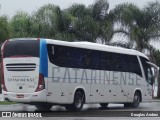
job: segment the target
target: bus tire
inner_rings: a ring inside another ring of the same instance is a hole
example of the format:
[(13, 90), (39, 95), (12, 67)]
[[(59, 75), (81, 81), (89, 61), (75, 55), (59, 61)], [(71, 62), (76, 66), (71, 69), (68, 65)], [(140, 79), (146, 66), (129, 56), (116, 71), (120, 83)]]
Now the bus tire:
[(108, 105), (108, 103), (100, 103), (100, 105), (102, 108), (106, 108)]
[(124, 107), (126, 108), (130, 108), (132, 105), (132, 103), (124, 103)]
[(51, 107), (52, 109), (52, 104), (44, 104), (40, 105), (35, 105), (39, 112), (40, 111), (50, 111)]
[(65, 104), (65, 109), (68, 111), (75, 111), (73, 109), (73, 105), (71, 104), (67, 104), (66, 106)]
[(139, 106), (141, 99), (140, 93), (139, 92), (135, 92), (132, 105), (133, 108), (137, 108)]
[(73, 104), (65, 105), (65, 109), (68, 111), (79, 111), (83, 108), (84, 102), (84, 93), (80, 91), (76, 91), (74, 96), (74, 100)]

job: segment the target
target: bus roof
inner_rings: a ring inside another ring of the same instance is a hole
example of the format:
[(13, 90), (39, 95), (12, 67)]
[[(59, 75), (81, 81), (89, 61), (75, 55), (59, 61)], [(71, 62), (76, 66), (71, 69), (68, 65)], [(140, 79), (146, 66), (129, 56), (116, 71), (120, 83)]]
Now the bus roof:
[[(148, 58), (148, 57), (142, 53), (138, 51), (131, 49), (124, 48), (120, 47), (105, 45), (96, 43), (88, 42), (84, 41), (80, 42), (71, 42), (58, 40), (50, 39), (46, 39), (44, 37), (44, 41), (45, 39), (48, 44), (49, 43), (59, 45), (74, 47), (89, 49), (102, 51), (106, 51), (111, 52), (124, 54), (135, 55), (141, 56), (146, 58), (147, 60)], [(12, 39), (9, 39), (9, 41), (20, 40), (39, 40), (39, 37), (38, 39), (36, 38), (16, 38)], [(43, 39), (42, 37), (41, 39)]]
[(96, 43), (86, 42), (69, 42), (57, 40), (48, 39), (44, 39), (48, 42), (47, 43), (59, 45), (74, 47), (89, 49), (96, 50), (105, 51), (117, 53), (127, 54), (132, 55), (136, 55), (144, 57), (148, 59), (148, 57), (142, 53), (138, 51), (132, 49), (128, 49), (120, 47), (105, 45)]

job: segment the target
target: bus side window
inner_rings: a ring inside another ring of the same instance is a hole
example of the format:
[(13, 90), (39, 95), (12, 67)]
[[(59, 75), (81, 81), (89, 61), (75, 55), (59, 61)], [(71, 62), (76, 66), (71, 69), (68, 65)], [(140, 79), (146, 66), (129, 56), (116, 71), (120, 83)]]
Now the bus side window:
[(130, 71), (132, 71), (132, 72), (137, 74), (138, 75), (142, 77), (142, 73), (140, 68), (140, 64), (139, 64), (137, 56), (131, 56), (130, 54), (130, 61), (129, 59), (130, 65), (129, 69), (130, 67)]
[(147, 82), (152, 85), (153, 83), (153, 77), (150, 65), (146, 63), (148, 62), (148, 60), (144, 58), (140, 57), (144, 71), (146, 79)]
[(85, 50), (85, 68), (90, 69), (91, 67), (91, 50)]
[(52, 46), (52, 55), (54, 55), (54, 46)]
[(69, 64), (69, 67), (78, 68), (83, 68), (84, 62), (84, 54), (83, 49), (78, 48), (70, 47), (69, 52), (69, 62), (68, 60)]
[(107, 57), (106, 55), (106, 60), (105, 65), (106, 69), (104, 70), (113, 70), (113, 53), (108, 52), (107, 54), (106, 52)]
[(105, 70), (106, 67), (105, 64), (107, 60), (106, 59), (106, 55), (105, 54), (107, 53), (103, 52), (102, 52), (100, 53), (100, 57), (99, 62), (100, 60), (99, 69), (101, 70)]
[(115, 57), (115, 63), (116, 67), (115, 65), (117, 71), (123, 71), (124, 69), (124, 64), (123, 64), (125, 59), (123, 58), (127, 56), (121, 54), (117, 54), (116, 52)]
[(101, 69), (99, 67), (99, 51), (93, 51), (92, 49), (91, 56), (91, 69), (99, 69), (97, 70)]
[(66, 47), (61, 46), (57, 45), (52, 45), (48, 44), (47, 46), (49, 59), (51, 63), (52, 63), (58, 66), (63, 67), (67, 66), (68, 62), (68, 56), (69, 52), (68, 54), (68, 48)]
[(148, 64), (147, 75), (148, 81), (152, 86), (153, 82), (153, 75), (151, 69), (151, 68)]
[[(50, 62), (54, 63), (54, 58), (55, 54), (53, 54), (53, 50), (54, 48), (55, 49), (53, 45), (48, 44), (47, 46), (48, 54), (48, 55)], [(56, 50), (54, 50), (54, 51), (55, 51)]]

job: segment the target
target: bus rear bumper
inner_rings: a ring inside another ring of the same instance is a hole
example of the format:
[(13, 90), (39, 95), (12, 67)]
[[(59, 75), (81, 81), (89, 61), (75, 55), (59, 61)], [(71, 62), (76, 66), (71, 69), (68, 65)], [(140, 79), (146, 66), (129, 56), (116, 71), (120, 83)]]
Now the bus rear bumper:
[(20, 102), (24, 103), (37, 102), (46, 102), (46, 90), (45, 89), (38, 92), (28, 93), (20, 93), (10, 92), (2, 91), (3, 99), (3, 100), (7, 101)]

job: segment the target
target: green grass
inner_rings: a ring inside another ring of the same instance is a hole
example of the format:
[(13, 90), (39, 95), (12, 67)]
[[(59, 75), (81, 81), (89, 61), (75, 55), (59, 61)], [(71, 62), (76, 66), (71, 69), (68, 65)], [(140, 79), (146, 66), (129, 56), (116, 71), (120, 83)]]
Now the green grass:
[(7, 105), (16, 104), (16, 102), (10, 102), (4, 101), (0, 101), (0, 105)]

